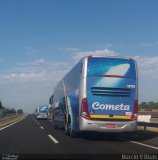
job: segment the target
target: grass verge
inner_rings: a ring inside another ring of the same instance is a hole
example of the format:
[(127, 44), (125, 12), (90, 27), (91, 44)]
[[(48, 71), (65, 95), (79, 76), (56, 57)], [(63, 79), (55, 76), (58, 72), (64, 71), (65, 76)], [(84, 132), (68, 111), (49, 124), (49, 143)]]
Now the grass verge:
[(8, 125), (17, 121), (21, 120), (27, 116), (25, 115), (17, 115), (3, 119), (0, 120), (0, 128)]

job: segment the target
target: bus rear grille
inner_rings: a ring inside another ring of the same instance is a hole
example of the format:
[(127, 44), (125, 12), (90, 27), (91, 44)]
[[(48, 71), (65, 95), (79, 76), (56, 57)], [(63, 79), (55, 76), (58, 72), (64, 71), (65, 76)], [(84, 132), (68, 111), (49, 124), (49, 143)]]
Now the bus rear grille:
[(99, 96), (115, 97), (129, 97), (131, 94), (131, 89), (123, 88), (117, 88), (103, 87), (92, 87), (91, 90), (92, 95)]

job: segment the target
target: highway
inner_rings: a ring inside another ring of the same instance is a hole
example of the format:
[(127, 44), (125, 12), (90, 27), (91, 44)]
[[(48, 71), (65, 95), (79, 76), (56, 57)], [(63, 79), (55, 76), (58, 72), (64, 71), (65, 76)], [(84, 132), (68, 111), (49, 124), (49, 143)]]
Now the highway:
[(90, 134), (80, 134), (77, 138), (73, 138), (66, 136), (63, 130), (59, 129), (53, 129), (52, 125), (50, 120), (36, 120), (34, 116), (30, 114), (24, 119), (15, 124), (10, 126), (6, 128), (0, 128), (0, 154), (29, 154), (31, 157), (31, 154), (37, 154), (40, 158), (40, 154), (50, 154), (50, 156), (55, 155), (67, 155), (69, 159), (72, 155), (82, 155), (89, 154), (92, 158), (94, 154), (99, 154), (111, 154), (158, 154), (158, 137), (157, 133), (147, 134), (142, 132), (138, 132), (135, 134), (121, 134), (117, 138), (113, 138), (106, 134), (100, 134), (96, 133)]

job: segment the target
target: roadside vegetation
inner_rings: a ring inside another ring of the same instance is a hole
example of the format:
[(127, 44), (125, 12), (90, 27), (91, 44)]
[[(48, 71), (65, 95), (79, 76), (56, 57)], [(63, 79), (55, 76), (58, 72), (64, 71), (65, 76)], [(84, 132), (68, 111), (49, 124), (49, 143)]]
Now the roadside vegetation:
[(0, 103), (0, 128), (15, 122), (24, 118), (25, 114), (24, 116), (23, 111), (22, 109), (15, 110), (14, 108), (8, 108), (3, 106), (1, 100)]
[(0, 115), (1, 117), (0, 118), (4, 116), (5, 117), (6, 116), (18, 114), (23, 114), (23, 110), (22, 109), (18, 109), (16, 110), (13, 108), (4, 107), (2, 104), (1, 100), (0, 103)]
[(158, 111), (158, 102), (143, 102), (139, 104), (139, 110), (149, 111), (156, 110)]

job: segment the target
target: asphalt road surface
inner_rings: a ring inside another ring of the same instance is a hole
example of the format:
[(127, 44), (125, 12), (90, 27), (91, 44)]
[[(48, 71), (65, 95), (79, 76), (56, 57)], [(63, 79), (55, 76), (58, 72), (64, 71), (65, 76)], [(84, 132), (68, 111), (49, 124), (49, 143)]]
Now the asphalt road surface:
[[(131, 155), (131, 156), (135, 155), (137, 156), (144, 155), (148, 158), (151, 158), (146, 154), (150, 154), (150, 156), (157, 156), (155, 159), (158, 159), (158, 133), (150, 133), (138, 132), (135, 134), (121, 134), (117, 137), (114, 137), (108, 134), (100, 134), (96, 133), (90, 134), (80, 134), (77, 138), (73, 138), (66, 136), (63, 130), (59, 129), (55, 129), (53, 128), (50, 120), (38, 120), (32, 115), (28, 115), (26, 118), (8, 127), (4, 128), (0, 128), (0, 149), (1, 159), (5, 159), (4, 157), (17, 155), (22, 158), (31, 158), (40, 159), (52, 158), (50, 159), (57, 158), (63, 158), (74, 159), (81, 158), (88, 159), (95, 158), (100, 155), (102, 156), (98, 157), (104, 159), (116, 158), (123, 159), (122, 155)], [(137, 157), (130, 158), (136, 159)]]

